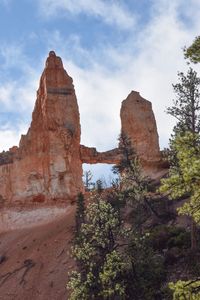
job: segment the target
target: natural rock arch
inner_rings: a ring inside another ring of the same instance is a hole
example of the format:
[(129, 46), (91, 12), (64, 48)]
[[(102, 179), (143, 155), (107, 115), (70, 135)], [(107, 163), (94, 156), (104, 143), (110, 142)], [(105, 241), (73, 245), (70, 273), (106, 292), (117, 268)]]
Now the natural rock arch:
[[(49, 56), (46, 61), (46, 65), (41, 77), (31, 124), (26, 135), (22, 135), (19, 145), (12, 148), (8, 151), (0, 154), (0, 195), (8, 203), (18, 203), (60, 201), (64, 201), (74, 198), (78, 192), (83, 191), (82, 174), (82, 163), (103, 163), (114, 164), (120, 161), (121, 155), (119, 148), (99, 153), (96, 149), (80, 145), (80, 123), (79, 110), (72, 79), (63, 68), (63, 64), (61, 58), (57, 56), (54, 51), (50, 51)], [(160, 165), (161, 157), (160, 153), (156, 123), (150, 102), (142, 98), (138, 92), (132, 91), (122, 103), (121, 112), (121, 122), (123, 132), (130, 138), (141, 161), (144, 169), (148, 175), (152, 176)]]

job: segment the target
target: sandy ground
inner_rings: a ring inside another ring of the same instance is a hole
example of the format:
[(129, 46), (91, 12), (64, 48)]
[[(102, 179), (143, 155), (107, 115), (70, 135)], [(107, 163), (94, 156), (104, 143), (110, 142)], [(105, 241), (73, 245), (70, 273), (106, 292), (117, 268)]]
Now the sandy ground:
[(73, 261), (70, 256), (71, 242), (73, 234), (74, 218), (75, 206), (71, 206), (63, 216), (59, 216), (50, 223), (34, 227), (15, 230), (10, 231), (0, 234), (0, 300), (59, 300), (68, 299), (66, 287), (66, 283), (68, 279), (68, 272), (74, 268)]

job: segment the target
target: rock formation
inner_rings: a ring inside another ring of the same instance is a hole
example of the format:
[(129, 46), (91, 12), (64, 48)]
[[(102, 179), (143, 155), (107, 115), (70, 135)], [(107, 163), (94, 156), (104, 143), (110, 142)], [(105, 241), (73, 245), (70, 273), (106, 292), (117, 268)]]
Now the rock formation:
[(151, 103), (140, 96), (139, 92), (132, 91), (128, 96), (122, 103), (120, 114), (121, 118), (121, 131), (130, 139), (131, 143), (140, 159), (141, 163), (143, 167), (150, 176), (152, 172), (152, 168), (155, 169), (158, 167), (161, 161), (161, 153), (159, 147), (159, 143), (156, 123)]
[(116, 164), (120, 162), (121, 158), (121, 152), (119, 148), (118, 148), (103, 152), (99, 152), (95, 149), (97, 148), (92, 148), (81, 145), (80, 150), (81, 155), (81, 159), (82, 163), (94, 164), (99, 163), (112, 164)]
[(8, 163), (0, 165), (0, 196), (8, 202), (23, 202), (34, 201), (43, 202), (46, 200), (57, 200), (61, 199), (72, 198), (83, 188), (82, 183), (82, 163), (80, 159), (80, 129), (79, 112), (76, 97), (72, 80), (64, 69), (61, 59), (51, 50), (47, 59), (45, 68), (40, 80), (40, 85), (37, 94), (37, 98), (32, 117), (31, 125), (26, 135), (21, 137), (19, 148), (14, 148), (14, 154), (11, 148), (11, 153), (6, 155)]
[[(64, 69), (61, 59), (52, 50), (47, 59), (45, 68), (41, 77), (35, 107), (33, 112), (31, 125), (26, 135), (22, 136), (18, 147), (12, 147), (9, 151), (0, 153), (0, 202), (13, 203), (19, 203), (61, 201), (72, 199), (76, 196), (78, 192), (83, 191), (82, 174), (82, 163), (105, 163), (114, 164), (119, 162), (121, 158), (120, 148), (100, 153), (94, 148), (89, 148), (80, 144), (80, 128), (79, 111), (72, 79)], [(131, 92), (127, 99), (123, 101), (121, 111), (122, 130), (131, 140), (138, 155), (142, 161), (143, 167), (155, 165), (159, 162), (161, 158), (159, 149), (157, 129), (154, 116), (150, 102), (144, 99), (136, 92)], [(147, 170), (148, 175), (152, 173)]]

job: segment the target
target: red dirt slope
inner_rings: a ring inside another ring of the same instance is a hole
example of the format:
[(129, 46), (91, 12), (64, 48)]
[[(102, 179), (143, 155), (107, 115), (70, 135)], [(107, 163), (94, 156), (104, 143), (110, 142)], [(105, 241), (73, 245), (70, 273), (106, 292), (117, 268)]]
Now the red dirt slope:
[(68, 273), (73, 267), (73, 262), (70, 256), (71, 241), (73, 234), (74, 215), (75, 207), (72, 206), (65, 216), (59, 219), (53, 221), (49, 224), (31, 228), (12, 231), (0, 234), (0, 300), (62, 300), (67, 299), (66, 283), (68, 278)]

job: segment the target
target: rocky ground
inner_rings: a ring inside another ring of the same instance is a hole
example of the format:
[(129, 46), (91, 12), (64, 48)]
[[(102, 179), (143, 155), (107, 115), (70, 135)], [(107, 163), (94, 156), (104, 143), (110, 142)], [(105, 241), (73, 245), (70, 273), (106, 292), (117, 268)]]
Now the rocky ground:
[(0, 234), (0, 300), (35, 300), (67, 300), (66, 284), (68, 276), (68, 272), (73, 268), (73, 262), (70, 256), (71, 241), (73, 230), (75, 206), (70, 206), (64, 215), (53, 219), (50, 223), (24, 229), (12, 230)]

